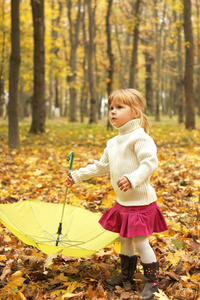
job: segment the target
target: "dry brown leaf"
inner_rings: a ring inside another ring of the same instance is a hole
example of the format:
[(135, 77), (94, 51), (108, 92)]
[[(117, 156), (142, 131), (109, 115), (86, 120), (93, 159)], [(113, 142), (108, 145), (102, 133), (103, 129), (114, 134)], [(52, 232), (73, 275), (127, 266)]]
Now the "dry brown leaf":
[(43, 266), (45, 262), (45, 258), (32, 256), (22, 255), (20, 255), (20, 260), (21, 258), (23, 265), (24, 263), (25, 268), (29, 269), (38, 270), (38, 268), (44, 267)]
[(9, 259), (6, 263), (6, 265), (3, 269), (1, 277), (0, 276), (1, 281), (5, 281), (8, 276), (12, 274), (11, 267), (12, 269), (12, 265), (14, 261), (13, 259)]

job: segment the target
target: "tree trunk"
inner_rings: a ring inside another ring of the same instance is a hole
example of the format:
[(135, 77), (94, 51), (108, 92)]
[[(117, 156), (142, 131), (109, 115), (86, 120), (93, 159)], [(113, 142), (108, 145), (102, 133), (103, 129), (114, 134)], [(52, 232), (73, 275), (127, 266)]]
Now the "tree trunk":
[(146, 96), (147, 108), (151, 114), (152, 112), (153, 114), (153, 94), (152, 77), (152, 67), (153, 59), (148, 51), (145, 52), (146, 70), (146, 80), (145, 78), (146, 84), (145, 83)]
[(150, 14), (148, 9), (145, 9), (144, 13), (145, 23), (144, 25), (146, 29), (145, 34), (143, 32), (144, 38), (141, 38), (141, 41), (145, 48), (143, 53), (145, 58), (145, 93), (147, 110), (152, 114), (153, 114), (154, 107), (153, 98), (153, 77), (152, 66), (154, 62), (154, 58), (151, 52), (151, 46), (153, 42), (153, 29), (151, 28), (149, 20), (152, 18)]
[[(58, 29), (60, 21), (62, 10), (63, 5), (62, 1), (58, 1), (59, 9), (59, 15), (58, 13), (54, 20), (53, 32), (52, 32), (54, 44), (53, 51), (54, 55), (58, 58), (58, 54), (59, 48), (60, 47), (56, 46), (56, 42), (58, 38)], [(56, 107), (59, 111), (58, 115), (59, 114), (60, 115), (61, 108), (61, 104), (59, 100), (59, 96), (58, 89), (59, 81), (58, 76), (59, 78), (58, 72), (56, 72), (55, 79), (55, 109)]]
[(5, 1), (6, 0), (3, 0), (2, 5), (2, 19), (1, 23), (2, 29), (1, 28), (2, 34), (2, 45), (1, 54), (0, 71), (0, 117), (3, 116), (3, 112), (4, 96), (4, 61), (5, 43), (5, 38), (6, 32), (4, 28), (5, 9), (4, 7)]
[[(51, 51), (50, 49), (51, 57), (50, 61), (49, 80), (49, 98), (48, 115), (50, 119), (52, 118), (52, 114), (53, 98), (55, 94), (55, 106), (60, 112), (61, 108), (60, 106), (59, 108), (59, 99), (57, 99), (58, 94), (54, 93), (53, 94), (53, 90), (57, 91), (58, 87), (54, 87), (54, 83), (55, 82), (56, 85), (58, 82), (58, 73), (57, 71), (55, 76), (53, 72), (56, 68), (53, 57), (58, 57), (58, 53), (59, 49), (56, 45), (56, 43), (58, 36), (58, 29), (62, 12), (63, 2), (59, 1), (56, 1), (59, 7), (59, 13), (56, 12), (56, 17), (54, 12), (55, 8), (55, 0), (51, 0), (51, 13), (52, 17), (51, 22)], [(54, 77), (55, 77), (55, 81), (54, 81)]]
[(193, 82), (193, 78), (194, 56), (193, 35), (192, 28), (191, 7), (191, 0), (184, 0), (184, 21), (185, 43), (186, 54), (185, 61), (185, 103), (186, 118), (185, 123), (186, 129), (194, 129), (195, 127), (195, 108), (194, 99)]
[[(106, 18), (106, 26), (107, 44), (107, 51), (109, 62), (108, 70), (107, 87), (107, 93), (109, 97), (110, 93), (111, 95), (113, 82), (114, 64), (114, 56), (112, 52), (111, 32), (110, 23), (110, 17), (111, 13), (112, 5), (113, 0), (109, 0), (106, 2), (108, 2)], [(108, 129), (112, 127), (108, 117), (107, 123), (107, 127)]]
[[(83, 63), (83, 73), (84, 75), (83, 82), (81, 90), (80, 108), (81, 123), (85, 122), (84, 121), (84, 119), (87, 109), (86, 111), (87, 102), (86, 104), (87, 98), (86, 81), (87, 77), (86, 62), (86, 58), (85, 56)], [(85, 55), (86, 57), (86, 54)]]
[(60, 108), (59, 101), (59, 97), (58, 86), (59, 84), (57, 76), (55, 78), (55, 108)]
[(23, 82), (20, 81), (18, 90), (18, 118), (19, 120), (23, 120), (23, 119), (25, 116), (25, 95), (23, 86)]
[(132, 54), (130, 70), (129, 85), (129, 87), (136, 88), (137, 86), (136, 80), (137, 76), (137, 55), (138, 49), (139, 31), (139, 25), (140, 19), (139, 12), (141, 0), (137, 0), (135, 6), (135, 22), (133, 32), (133, 43)]
[(108, 3), (106, 19), (106, 26), (107, 44), (107, 51), (109, 62), (108, 73), (107, 88), (107, 92), (109, 96), (112, 90), (113, 79), (114, 67), (114, 56), (112, 52), (111, 34), (110, 21), (110, 17), (111, 13), (112, 5), (113, 0), (109, 0), (107, 1)]
[[(162, 72), (160, 89), (161, 89), (164, 93), (161, 92), (161, 99), (162, 113), (163, 115), (167, 115), (168, 111), (168, 104), (170, 101), (170, 96), (169, 98), (170, 91), (170, 87), (169, 89), (170, 83), (169, 85), (170, 79), (170, 68), (168, 60), (168, 58), (166, 62), (165, 54), (162, 58), (161, 69), (165, 71)], [(168, 38), (165, 34), (163, 37), (163, 49), (166, 49), (167, 47), (167, 38)]]
[(162, 32), (164, 27), (164, 23), (166, 10), (166, 2), (165, 0), (163, 11), (163, 13), (161, 25), (160, 22), (158, 19), (158, 9), (157, 4), (158, 6), (157, 0), (154, 0), (155, 13), (156, 27), (156, 60), (157, 58), (156, 73), (157, 84), (156, 91), (156, 96), (155, 115), (155, 119), (156, 121), (160, 121), (160, 102), (161, 86), (160, 81), (161, 83), (161, 40)]
[(53, 89), (53, 55), (52, 55), (54, 52), (54, 42), (53, 38), (54, 32), (54, 20), (53, 16), (54, 6), (54, 0), (52, 0), (51, 5), (51, 13), (52, 17), (51, 22), (51, 51), (50, 49), (51, 56), (50, 61), (49, 78), (49, 94), (48, 109), (47, 116), (50, 118), (48, 119), (52, 119), (53, 115), (52, 111), (53, 101), (53, 94), (54, 96)]
[(51, 57), (50, 63), (49, 78), (49, 94), (48, 109), (48, 114), (47, 112), (49, 119), (52, 119), (53, 114), (52, 114), (53, 98), (53, 60)]
[[(101, 101), (102, 99), (100, 94), (99, 96), (99, 91), (100, 87), (99, 85), (101, 81), (100, 75), (100, 71), (98, 67), (98, 55), (97, 51), (98, 47), (97, 48), (97, 43), (94, 42), (93, 50), (94, 54), (93, 56), (94, 58), (94, 64), (95, 82), (96, 100), (96, 108), (97, 110), (96, 114), (97, 114), (99, 121), (101, 118)], [(97, 5), (97, 0), (95, 0), (94, 5), (92, 16), (93, 16), (93, 24), (94, 28), (93, 33), (93, 37), (97, 36), (96, 35), (97, 26), (96, 25), (96, 16), (95, 18)]]
[(198, 0), (196, 0), (197, 18), (197, 51), (197, 73), (196, 92), (196, 102), (198, 109), (198, 114), (200, 117), (200, 1)]
[(119, 88), (124, 87), (125, 87), (125, 81), (123, 69), (124, 60), (123, 53), (121, 48), (121, 44), (119, 36), (118, 27), (118, 25), (114, 20), (115, 24), (114, 23), (115, 30), (115, 34), (117, 46), (119, 54), (120, 60), (119, 65), (120, 63), (119, 78)]
[(31, 0), (33, 20), (34, 32), (34, 90), (32, 104), (32, 124), (30, 129), (30, 133), (45, 132), (45, 73), (44, 62), (45, 58), (44, 53), (44, 0)]
[(88, 75), (89, 79), (90, 95), (90, 113), (89, 122), (90, 124), (95, 123), (96, 123), (97, 118), (96, 113), (97, 115), (97, 107), (96, 90), (94, 78), (94, 68), (93, 64), (94, 44), (94, 19), (93, 12), (91, 4), (91, 0), (87, 0), (88, 10), (89, 20), (88, 24), (89, 38), (88, 57)]
[(8, 111), (9, 125), (9, 129), (8, 144), (10, 148), (20, 148), (19, 132), (18, 123), (18, 83), (19, 79), (20, 59), (20, 27), (19, 10), (20, 0), (11, 0), (11, 54), (10, 59), (9, 82), (9, 96)]
[(88, 57), (88, 47), (86, 35), (85, 20), (85, 2), (84, 4), (84, 8), (82, 17), (82, 21), (83, 39), (84, 51), (83, 68), (83, 81), (81, 90), (80, 109), (81, 122), (83, 123), (84, 122), (84, 118), (87, 112), (87, 79), (88, 79), (86, 66)]
[[(176, 102), (175, 96), (175, 92), (176, 86), (175, 88), (176, 80), (175, 72), (176, 70), (176, 59), (175, 61), (176, 56), (172, 55), (174, 56), (170, 56), (169, 62), (170, 74), (170, 93), (169, 91), (170, 98), (169, 96), (168, 111), (169, 117), (172, 118), (175, 113), (174, 109), (175, 105), (175, 100)], [(176, 21), (176, 17), (177, 18), (175, 10), (172, 11), (173, 16), (173, 20), (171, 19), (169, 23), (170, 28), (170, 30), (173, 22), (173, 25)], [(174, 53), (175, 49), (174, 48), (175, 44), (174, 43), (170, 43), (169, 47), (170, 51), (170, 53)]]
[(157, 62), (156, 67), (156, 75), (157, 83), (156, 92), (156, 96), (155, 101), (156, 99), (155, 110), (155, 119), (156, 121), (160, 121), (160, 82), (161, 64), (161, 37), (159, 33), (158, 24), (158, 15), (157, 0), (154, 0), (155, 9), (156, 21), (156, 58)]
[(178, 39), (177, 54), (178, 60), (177, 58), (178, 64), (178, 72), (177, 85), (177, 89), (176, 93), (178, 102), (178, 122), (181, 123), (185, 120), (183, 118), (184, 116), (184, 103), (183, 98), (184, 100), (183, 89), (183, 75), (182, 77), (183, 72), (183, 68), (182, 51), (182, 41), (181, 32), (182, 26), (180, 25), (182, 21), (184, 15), (180, 14), (179, 19), (180, 23), (177, 29), (178, 31)]
[(69, 26), (70, 44), (71, 48), (70, 49), (70, 66), (71, 70), (70, 71), (70, 75), (67, 76), (67, 80), (69, 85), (70, 101), (69, 114), (69, 118), (70, 122), (75, 122), (76, 120), (76, 108), (77, 110), (76, 98), (77, 94), (76, 89), (76, 78), (77, 58), (77, 53), (78, 41), (80, 25), (80, 16), (81, 0), (78, 0), (77, 15), (76, 20), (74, 25), (71, 17), (72, 7), (72, 2), (73, 1), (69, 0), (67, 1), (68, 13)]

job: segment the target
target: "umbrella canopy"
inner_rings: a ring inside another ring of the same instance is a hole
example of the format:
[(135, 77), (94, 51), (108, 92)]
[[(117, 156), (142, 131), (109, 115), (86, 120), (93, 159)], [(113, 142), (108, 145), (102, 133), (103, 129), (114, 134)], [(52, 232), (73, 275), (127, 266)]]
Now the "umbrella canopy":
[(100, 216), (77, 206), (69, 205), (65, 205), (65, 210), (63, 215), (62, 228), (62, 232), (59, 238), (58, 246), (55, 246), (56, 242), (58, 226), (63, 208), (62, 204), (49, 203), (32, 200), (25, 201), (12, 204), (0, 204), (0, 220), (4, 225), (8, 229), (23, 242), (36, 247), (43, 252), (47, 254), (54, 254), (61, 250), (64, 255), (76, 257), (86, 257), (91, 255), (103, 248), (118, 240), (118, 234), (104, 230), (98, 222)]

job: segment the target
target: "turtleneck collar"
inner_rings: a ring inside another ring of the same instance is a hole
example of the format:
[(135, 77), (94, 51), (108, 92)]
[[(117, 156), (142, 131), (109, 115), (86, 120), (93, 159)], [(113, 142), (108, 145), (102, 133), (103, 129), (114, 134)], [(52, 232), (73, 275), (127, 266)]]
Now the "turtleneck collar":
[(126, 123), (120, 127), (118, 128), (119, 134), (119, 135), (123, 135), (129, 133), (137, 128), (141, 127), (139, 126), (140, 122), (140, 118), (137, 119), (134, 119)]

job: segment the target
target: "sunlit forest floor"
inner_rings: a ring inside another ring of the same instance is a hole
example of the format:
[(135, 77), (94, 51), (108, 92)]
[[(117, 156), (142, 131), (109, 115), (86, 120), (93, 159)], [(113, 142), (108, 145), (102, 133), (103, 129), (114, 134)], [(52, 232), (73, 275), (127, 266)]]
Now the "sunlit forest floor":
[[(189, 131), (184, 129), (184, 125), (178, 125), (176, 118), (170, 119), (165, 118), (159, 123), (151, 119), (151, 130), (150, 134), (156, 143), (158, 149), (159, 167), (150, 180), (156, 190), (158, 198), (158, 203), (167, 221), (169, 230), (161, 234), (155, 234), (150, 237), (150, 242), (160, 263), (160, 285), (161, 289), (156, 299), (196, 300), (200, 298), (200, 227), (199, 223), (200, 215), (200, 120), (197, 118), (197, 129)], [(73, 169), (77, 169), (100, 158), (107, 140), (117, 134), (116, 130), (107, 131), (104, 120), (94, 125), (76, 123), (71, 125), (64, 119), (46, 120), (46, 134), (29, 135), (30, 120), (20, 121), (20, 134), (21, 150), (9, 150), (7, 144), (8, 134), (7, 121), (0, 118), (0, 203), (13, 203), (25, 200), (29, 198), (48, 202), (63, 203), (65, 191), (64, 183), (68, 172), (69, 164), (66, 159), (69, 152), (73, 150), (75, 154)], [(119, 255), (120, 247), (118, 243), (100, 251), (91, 257), (81, 259), (63, 256), (62, 253), (55, 258), (44, 274), (44, 266), (47, 256), (36, 249), (23, 243), (16, 238), (1, 224), (0, 229), (0, 299), (34, 299), (38, 300), (49, 299), (141, 299), (136, 292), (132, 291), (130, 285), (112, 288), (105, 284), (105, 278), (117, 274), (119, 267)], [(76, 204), (95, 213), (102, 213), (114, 204), (115, 198), (109, 179), (109, 175), (105, 175), (72, 187), (68, 194), (67, 202)], [(142, 269), (139, 263), (136, 275), (138, 291), (142, 288), (143, 282)]]

